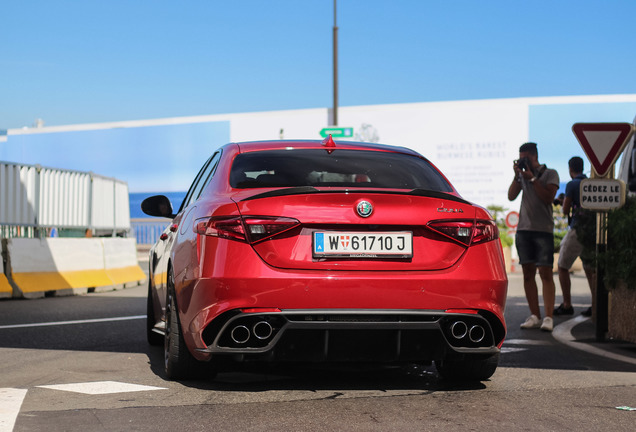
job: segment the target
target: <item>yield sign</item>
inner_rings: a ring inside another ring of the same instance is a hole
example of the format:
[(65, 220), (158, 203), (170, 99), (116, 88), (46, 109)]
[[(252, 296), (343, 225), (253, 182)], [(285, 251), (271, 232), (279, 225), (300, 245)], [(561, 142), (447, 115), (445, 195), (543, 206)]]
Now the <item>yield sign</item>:
[(594, 170), (599, 177), (604, 177), (607, 173), (609, 169), (613, 165), (634, 132), (634, 125), (627, 123), (575, 123), (572, 128), (573, 132), (591, 163)]

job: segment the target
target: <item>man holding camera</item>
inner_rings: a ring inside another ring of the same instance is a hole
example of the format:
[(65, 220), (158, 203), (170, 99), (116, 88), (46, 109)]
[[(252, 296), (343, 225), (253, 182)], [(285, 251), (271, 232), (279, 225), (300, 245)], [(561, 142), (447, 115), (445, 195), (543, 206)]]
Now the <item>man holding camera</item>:
[[(519, 221), (515, 240), (520, 263), (523, 271), (524, 290), (531, 314), (520, 327), (524, 329), (540, 328), (544, 331), (553, 331), (553, 314), (555, 299), (555, 284), (553, 279), (554, 247), (554, 223), (552, 205), (559, 186), (559, 177), (557, 171), (539, 163), (536, 143), (529, 142), (523, 144), (519, 150), (519, 158), (513, 165), (515, 176), (509, 188), (508, 199), (514, 201), (522, 191)], [(538, 296), (538, 288), (535, 279), (537, 268), (541, 277), (545, 316), (542, 321)]]

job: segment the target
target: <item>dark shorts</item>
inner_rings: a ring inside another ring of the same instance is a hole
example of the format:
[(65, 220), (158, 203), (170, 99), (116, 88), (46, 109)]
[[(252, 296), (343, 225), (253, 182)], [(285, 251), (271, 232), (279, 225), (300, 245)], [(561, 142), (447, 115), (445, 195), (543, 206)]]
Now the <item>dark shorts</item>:
[(519, 258), (520, 265), (533, 263), (537, 266), (547, 266), (552, 267), (554, 262), (554, 239), (552, 233), (532, 231), (518, 231), (516, 234), (516, 246)]

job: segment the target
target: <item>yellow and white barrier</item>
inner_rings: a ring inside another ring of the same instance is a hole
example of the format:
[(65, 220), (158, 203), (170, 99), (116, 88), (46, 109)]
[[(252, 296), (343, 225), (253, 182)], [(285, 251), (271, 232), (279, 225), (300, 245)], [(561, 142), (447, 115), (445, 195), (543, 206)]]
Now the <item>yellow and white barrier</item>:
[(138, 284), (145, 279), (145, 275), (137, 263), (136, 254), (130, 254), (129, 249), (134, 247), (134, 239), (118, 238), (52, 238), (36, 239), (14, 238), (7, 241), (10, 269), (9, 276), (25, 298), (43, 297), (47, 292), (53, 292), (57, 295), (82, 294), (94, 289), (105, 290), (132, 284)]
[(4, 273), (4, 265), (2, 257), (3, 249), (2, 242), (0, 242), (0, 298), (12, 297), (12, 288), (7, 279)]
[(137, 256), (136, 243), (135, 238), (103, 238), (102, 241), (104, 252), (104, 266), (107, 277), (112, 281), (112, 284), (117, 286), (122, 285), (126, 287), (133, 285), (137, 285), (147, 277), (138, 264)]

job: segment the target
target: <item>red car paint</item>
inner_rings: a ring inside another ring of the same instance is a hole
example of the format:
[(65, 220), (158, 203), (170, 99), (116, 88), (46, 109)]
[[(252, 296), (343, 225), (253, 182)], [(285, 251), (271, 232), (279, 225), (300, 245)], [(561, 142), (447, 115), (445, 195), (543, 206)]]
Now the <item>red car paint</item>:
[[(505, 333), (504, 310), (507, 288), (507, 279), (496, 225), (487, 210), (463, 200), (442, 174), (421, 155), (402, 147), (327, 141), (271, 141), (231, 144), (219, 148), (202, 169), (177, 213), (165, 209), (167, 201), (155, 196), (142, 205), (148, 214), (171, 217), (178, 229), (164, 231), (168, 238), (159, 241), (150, 252), (149, 320), (148, 335), (150, 342), (160, 343), (157, 334), (165, 334), (168, 377), (185, 377), (197, 362), (208, 362), (213, 369), (218, 359), (230, 357), (244, 361), (435, 361), (443, 376), (485, 380), (494, 372)], [(343, 233), (342, 245), (354, 241), (356, 246), (377, 244), (375, 252), (341, 252), (347, 256), (330, 257), (312, 250), (325, 237), (336, 247), (337, 233)], [(402, 233), (394, 241), (412, 241), (412, 254), (400, 255), (393, 245), (392, 233)], [(177, 322), (169, 318), (171, 292), (178, 312)]]

